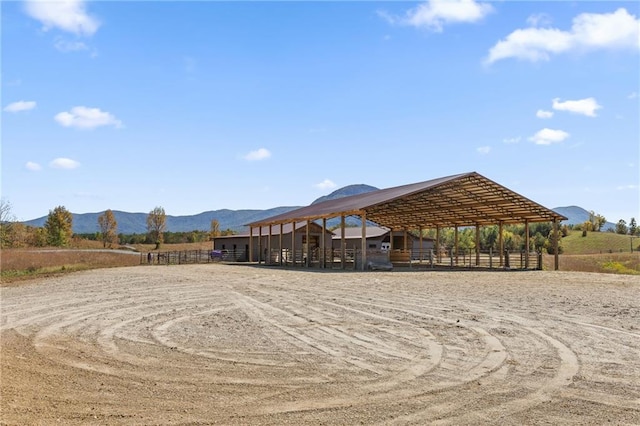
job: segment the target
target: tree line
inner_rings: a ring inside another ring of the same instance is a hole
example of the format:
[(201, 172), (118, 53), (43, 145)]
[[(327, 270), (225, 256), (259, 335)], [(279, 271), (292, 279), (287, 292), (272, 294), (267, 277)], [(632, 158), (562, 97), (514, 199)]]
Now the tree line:
[[(75, 238), (101, 241), (106, 249), (118, 244), (154, 244), (157, 250), (163, 244), (192, 243), (209, 241), (218, 236), (235, 234), (231, 229), (221, 230), (219, 223), (215, 218), (211, 222), (209, 231), (195, 230), (187, 232), (171, 232), (166, 230), (166, 216), (164, 208), (157, 206), (149, 212), (146, 219), (147, 234), (123, 234), (117, 232), (117, 222), (112, 211), (108, 210), (98, 217), (98, 232), (87, 234), (74, 234), (72, 230), (73, 216), (64, 206), (58, 206), (49, 211), (44, 227), (33, 227), (17, 222), (11, 212), (11, 204), (3, 198), (0, 202), (0, 248), (37, 247), (51, 246), (60, 247), (69, 246)], [(553, 227), (551, 223), (536, 223), (529, 226), (530, 250), (544, 251), (553, 255), (554, 239)], [(524, 225), (505, 225), (503, 229), (503, 247), (511, 252), (525, 249), (526, 238)], [(582, 231), (584, 236), (588, 232), (600, 232), (606, 221), (604, 217), (591, 211), (587, 221), (576, 225), (563, 225), (559, 227), (560, 237), (566, 236), (570, 230)], [(498, 250), (499, 238), (499, 229), (497, 225), (480, 227), (480, 250)], [(458, 232), (458, 248), (462, 250), (475, 249), (475, 228), (460, 228)], [(625, 235), (640, 236), (640, 227), (637, 226), (635, 218), (631, 218), (629, 223), (621, 219), (612, 232)], [(453, 247), (455, 243), (455, 228), (442, 228), (440, 234), (440, 246)], [(436, 235), (435, 229), (425, 230), (423, 236), (435, 239)], [(559, 253), (562, 253), (561, 238), (558, 242)]]
[(123, 234), (117, 232), (117, 223), (114, 213), (109, 209), (97, 218), (99, 232), (84, 234), (74, 234), (72, 230), (73, 226), (73, 215), (63, 206), (58, 206), (50, 210), (43, 227), (28, 226), (16, 221), (11, 212), (11, 203), (0, 199), (0, 248), (41, 247), (51, 246), (56, 247), (68, 247), (75, 239), (83, 239), (101, 241), (104, 248), (111, 248), (115, 245), (138, 244), (154, 244), (157, 250), (163, 244), (205, 242), (221, 235), (229, 235), (235, 233), (230, 229), (221, 231), (218, 220), (212, 219), (209, 231), (195, 230), (187, 232), (174, 232), (166, 231), (166, 214), (163, 207), (155, 207), (146, 217), (147, 233), (143, 234)]

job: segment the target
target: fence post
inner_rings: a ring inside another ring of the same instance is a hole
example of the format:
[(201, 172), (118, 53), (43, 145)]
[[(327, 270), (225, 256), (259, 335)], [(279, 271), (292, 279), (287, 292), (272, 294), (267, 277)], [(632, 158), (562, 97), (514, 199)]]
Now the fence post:
[(505, 248), (504, 259), (504, 268), (508, 270), (510, 269), (510, 254), (508, 250), (506, 249)]
[(543, 269), (542, 260), (542, 251), (539, 251), (537, 254), (538, 258), (538, 262), (537, 267), (538, 270), (542, 270)]

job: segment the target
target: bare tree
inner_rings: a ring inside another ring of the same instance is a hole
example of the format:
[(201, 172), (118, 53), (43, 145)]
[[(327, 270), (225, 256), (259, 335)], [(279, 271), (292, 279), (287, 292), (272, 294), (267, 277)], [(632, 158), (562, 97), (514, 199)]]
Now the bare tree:
[(4, 248), (12, 245), (12, 233), (16, 219), (12, 212), (12, 208), (11, 204), (8, 200), (4, 199), (0, 199), (0, 247)]
[(210, 238), (212, 239), (216, 237), (220, 236), (220, 229), (219, 222), (216, 218), (211, 220), (210, 229)]

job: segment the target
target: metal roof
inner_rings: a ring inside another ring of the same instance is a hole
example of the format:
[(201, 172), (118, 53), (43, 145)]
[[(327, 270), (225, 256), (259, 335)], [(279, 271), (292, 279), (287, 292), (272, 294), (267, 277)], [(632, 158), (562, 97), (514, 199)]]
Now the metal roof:
[[(385, 228), (374, 226), (366, 226), (365, 232), (366, 238), (375, 238), (383, 236), (391, 231)], [(345, 239), (362, 239), (362, 227), (345, 227)], [(333, 239), (341, 239), (341, 233), (338, 228), (334, 233)]]
[(475, 172), (469, 172), (391, 188), (326, 201), (304, 207), (248, 224), (253, 227), (307, 220), (366, 214), (366, 220), (391, 229), (488, 225), (503, 223), (546, 222), (566, 220), (567, 218)]
[[(269, 236), (269, 224), (265, 224), (267, 225), (262, 225), (261, 229), (254, 229), (252, 234), (255, 238), (260, 235), (265, 236)], [(239, 233), (214, 237), (217, 239), (245, 237), (249, 237), (251, 233), (247, 230)], [(292, 222), (286, 222), (288, 223), (281, 222), (283, 225), (282, 235), (291, 233), (292, 227)], [(297, 222), (295, 227), (296, 231), (306, 228), (307, 223), (308, 222), (304, 221)], [(279, 235), (280, 231), (279, 226), (271, 228), (271, 235)], [(321, 232), (321, 228), (317, 223), (312, 223), (312, 228), (315, 227)], [(327, 233), (332, 234), (334, 233), (326, 229)]]

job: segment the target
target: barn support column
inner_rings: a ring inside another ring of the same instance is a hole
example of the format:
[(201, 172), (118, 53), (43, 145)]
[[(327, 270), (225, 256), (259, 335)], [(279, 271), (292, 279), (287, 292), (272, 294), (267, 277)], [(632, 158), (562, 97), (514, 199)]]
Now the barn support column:
[(321, 244), (321, 252), (322, 254), (319, 260), (319, 268), (324, 269), (326, 268), (326, 245), (325, 241), (326, 237), (326, 218), (322, 218), (322, 232), (320, 244)]
[(249, 262), (253, 262), (253, 228), (254, 227), (250, 226), (249, 239), (249, 247), (248, 260)]
[(291, 241), (291, 256), (292, 266), (295, 267), (296, 263), (296, 259), (295, 255), (296, 251), (296, 221), (292, 222)]
[(262, 243), (263, 245), (262, 238), (262, 226), (259, 227), (258, 240), (258, 263), (260, 266), (262, 259)]
[(480, 225), (476, 222), (475, 229), (475, 246), (476, 262), (476, 266), (480, 266)]
[(311, 223), (309, 219), (307, 219), (306, 224), (306, 256), (305, 267), (309, 268), (311, 264), (311, 254), (310, 233), (310, 227)]
[(267, 246), (267, 253), (265, 261), (266, 264), (271, 265), (272, 263), (272, 258), (271, 254), (272, 250), (272, 226), (270, 223), (269, 228)]
[(454, 246), (455, 260), (455, 264), (458, 265), (458, 245), (459, 241), (458, 230), (458, 225), (455, 225), (454, 236)]
[(525, 269), (529, 269), (529, 253), (530, 249), (529, 222), (527, 219), (525, 222)]
[(345, 246), (346, 242), (345, 235), (345, 226), (346, 228), (345, 220), (345, 216), (341, 214), (341, 241), (340, 248), (341, 268), (344, 269), (346, 268), (345, 261), (346, 263), (346, 255)]
[(501, 220), (499, 223), (499, 231), (498, 229), (499, 235), (498, 249), (499, 253), (499, 266), (502, 267), (504, 266), (504, 249), (503, 228), (503, 223)]
[(403, 231), (403, 249), (405, 254), (408, 248), (408, 235), (407, 228), (404, 228)]
[(283, 263), (282, 259), (283, 247), (283, 225), (284, 224), (280, 223), (279, 228), (279, 248), (278, 246), (279, 251), (278, 260), (279, 266), (282, 266)]
[(438, 224), (436, 227), (436, 240), (435, 244), (436, 254), (437, 263), (441, 263), (442, 259), (441, 260), (440, 240), (440, 227)]
[(362, 261), (361, 269), (362, 271), (366, 270), (366, 257), (367, 259), (366, 252), (367, 248), (366, 233), (366, 212), (362, 212), (361, 215), (361, 249), (362, 253), (361, 257)]
[(418, 253), (419, 257), (419, 263), (422, 263), (423, 253), (423, 233), (422, 226), (419, 226), (419, 249)]
[(559, 246), (559, 242), (558, 223), (557, 219), (554, 219), (553, 222), (554, 244), (554, 270), (558, 271), (559, 267), (559, 252), (558, 254)]

